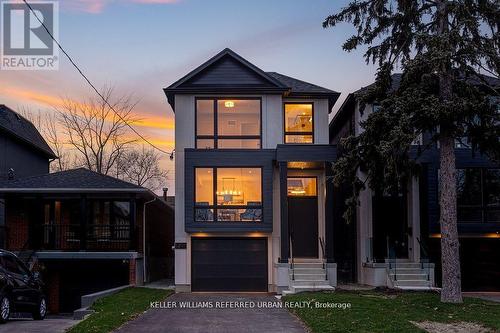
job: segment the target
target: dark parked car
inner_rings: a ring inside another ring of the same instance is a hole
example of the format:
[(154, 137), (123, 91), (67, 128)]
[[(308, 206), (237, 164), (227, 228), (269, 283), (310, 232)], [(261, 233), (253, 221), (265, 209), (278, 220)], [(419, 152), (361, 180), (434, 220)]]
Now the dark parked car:
[(12, 253), (4, 250), (0, 250), (0, 322), (5, 323), (9, 318), (11, 312), (30, 312), (35, 320), (43, 320), (47, 311), (47, 306), (46, 299), (42, 291), (43, 284), (39, 278), (38, 273), (32, 273), (20, 259)]

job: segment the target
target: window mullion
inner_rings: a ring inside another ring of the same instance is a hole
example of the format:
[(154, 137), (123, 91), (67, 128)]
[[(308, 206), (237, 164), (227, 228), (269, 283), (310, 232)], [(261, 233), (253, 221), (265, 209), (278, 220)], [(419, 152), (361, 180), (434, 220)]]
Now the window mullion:
[(217, 149), (218, 147), (218, 99), (214, 99), (213, 101), (214, 105), (214, 149)]
[(214, 222), (218, 222), (218, 215), (217, 192), (217, 168), (214, 167), (212, 172), (213, 174), (213, 202), (214, 212), (214, 216), (213, 218)]

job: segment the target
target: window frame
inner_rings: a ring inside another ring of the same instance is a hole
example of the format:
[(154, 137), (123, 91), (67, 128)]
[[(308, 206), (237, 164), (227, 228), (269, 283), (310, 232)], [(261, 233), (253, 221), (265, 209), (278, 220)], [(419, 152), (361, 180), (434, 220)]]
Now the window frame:
[[(232, 224), (237, 223), (263, 223), (264, 218), (263, 214), (264, 210), (264, 181), (263, 166), (239, 166), (197, 166), (193, 168), (194, 181), (193, 198), (193, 219), (194, 223), (228, 223)], [(260, 169), (261, 204), (257, 206), (243, 205), (233, 205), (223, 206), (217, 204), (217, 169), (243, 169), (241, 168), (254, 169)], [(212, 169), (212, 198), (213, 204), (201, 206), (196, 204), (196, 169)], [(229, 209), (259, 209), (262, 211), (261, 216), (262, 216), (260, 221), (218, 221), (217, 209)], [(213, 220), (209, 221), (202, 221), (196, 220), (196, 209), (206, 209), (213, 210)]]
[[(197, 96), (195, 99), (195, 134), (195, 149), (221, 149), (225, 150), (230, 149), (238, 149), (253, 150), (262, 149), (262, 133), (263, 129), (262, 118), (262, 97), (234, 97), (230, 96), (220, 97), (216, 97), (206, 96), (208, 97)], [(259, 100), (259, 135), (218, 135), (218, 100)], [(213, 116), (214, 120), (213, 135), (198, 135), (198, 126), (197, 122), (198, 116), (198, 100), (209, 100), (213, 101)], [(218, 141), (223, 139), (236, 140), (259, 140), (259, 148), (218, 148)], [(213, 148), (198, 148), (198, 140), (213, 140)]]
[[(319, 193), (318, 176), (308, 175), (304, 176), (296, 175), (292, 176), (287, 176), (287, 199), (288, 197), (297, 198), (319, 198)], [(316, 195), (310, 195), (294, 196), (288, 195), (288, 179), (315, 179), (315, 189)]]
[[(474, 224), (495, 223), (499, 222), (488, 220), (488, 211), (496, 211), (500, 209), (500, 206), (490, 206), (487, 202), (489, 193), (487, 187), (487, 172), (491, 170), (500, 170), (500, 168), (486, 167), (461, 167), (456, 170), (463, 170), (465, 173), (465, 170), (480, 170), (480, 192), (481, 203), (472, 205), (473, 204), (468, 205), (458, 204), (458, 190), (457, 193), (457, 222), (461, 224)], [(460, 219), (459, 213), (460, 209), (465, 210), (476, 210), (480, 211), (481, 215), (481, 220), (476, 222), (470, 221), (465, 221)]]
[[(303, 102), (295, 101), (291, 102), (287, 101), (283, 103), (283, 143), (286, 144), (291, 145), (295, 144), (306, 145), (314, 144), (315, 142), (315, 118), (314, 120), (315, 111), (314, 102)], [(311, 105), (312, 117), (312, 132), (287, 132), (286, 127), (286, 105), (293, 105), (296, 104), (306, 104)], [(287, 143), (286, 141), (286, 137), (289, 136), (301, 136), (299, 135), (303, 136), (310, 135), (312, 138), (312, 142), (308, 143)]]

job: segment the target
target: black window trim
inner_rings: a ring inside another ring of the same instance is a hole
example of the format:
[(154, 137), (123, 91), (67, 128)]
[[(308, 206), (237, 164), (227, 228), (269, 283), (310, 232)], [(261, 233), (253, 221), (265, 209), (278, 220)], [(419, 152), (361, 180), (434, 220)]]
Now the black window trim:
[[(247, 149), (252, 150), (263, 149), (262, 144), (262, 131), (263, 127), (262, 120), (262, 97), (247, 97), (241, 96), (237, 97), (229, 96), (220, 96), (216, 97), (212, 96), (197, 96), (195, 99), (195, 149), (208, 149), (206, 148), (198, 148), (198, 140), (213, 140), (213, 148), (209, 149), (233, 149), (231, 148), (218, 148), (218, 141), (226, 139), (231, 140), (259, 140), (259, 148), (237, 148), (240, 149)], [(218, 135), (218, 100), (259, 100), (259, 135)], [(198, 114), (198, 100), (209, 100), (213, 101), (213, 113), (214, 122), (213, 135), (198, 135), (198, 128), (197, 124)]]
[[(286, 144), (300, 144), (307, 145), (314, 144), (315, 142), (315, 118), (314, 120), (315, 111), (314, 102), (310, 101), (302, 101), (304, 102), (296, 101), (284, 101), (283, 104), (283, 143)], [(286, 105), (292, 105), (295, 104), (307, 104), (311, 105), (312, 113), (312, 132), (288, 132), (286, 129)], [(297, 135), (303, 136), (310, 135), (312, 138), (312, 142), (308, 143), (292, 143), (294, 142), (287, 143), (286, 141), (286, 137), (289, 136), (299, 136)]]
[[(249, 209), (261, 209), (263, 214), (263, 208), (264, 197), (263, 188), (264, 190), (263, 172), (263, 166), (195, 166), (194, 169), (194, 188), (193, 192), (194, 196), (193, 213), (194, 211), (193, 221), (196, 223), (228, 223), (232, 224), (237, 223), (263, 223), (263, 215), (261, 213), (262, 218), (258, 221), (218, 221), (217, 216), (217, 209)], [(217, 204), (217, 169), (242, 169), (240, 168), (256, 169), (260, 169), (261, 175), (261, 205), (251, 205), (253, 206), (245, 205), (234, 205), (222, 206)], [(197, 205), (196, 196), (196, 169), (211, 169), (213, 177), (212, 182), (212, 200), (212, 204), (207, 206), (203, 206)], [(196, 209), (209, 209), (213, 210), (213, 220), (209, 221), (200, 221), (196, 220)]]
[[(480, 179), (481, 203), (473, 205), (463, 205), (459, 204), (457, 200), (457, 222), (461, 224), (473, 224), (494, 223), (498, 223), (495, 221), (488, 221), (487, 215), (489, 211), (496, 211), (500, 209), (500, 206), (488, 205), (487, 200), (488, 193), (486, 185), (486, 173), (490, 170), (500, 170), (500, 168), (480, 167), (461, 167), (456, 170), (480, 170)], [(459, 211), (460, 209), (467, 210), (479, 210), (481, 213), (481, 221), (466, 221), (460, 220)], [(458, 200), (458, 192), (457, 194), (457, 198)]]

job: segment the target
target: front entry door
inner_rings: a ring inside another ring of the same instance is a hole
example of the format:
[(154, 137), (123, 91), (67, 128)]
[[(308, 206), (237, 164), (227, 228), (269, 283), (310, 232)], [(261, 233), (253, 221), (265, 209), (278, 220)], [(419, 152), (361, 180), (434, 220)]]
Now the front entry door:
[[(316, 187), (316, 178), (288, 178), (288, 216), (290, 231), (292, 238), (292, 255), (295, 259), (299, 257), (306, 258), (318, 258), (318, 201)], [(305, 188), (299, 189), (295, 189), (301, 185)], [(296, 185), (295, 187), (289, 185)]]

